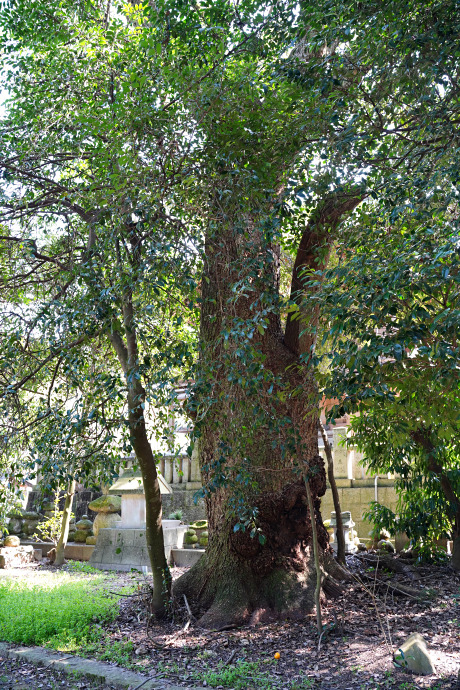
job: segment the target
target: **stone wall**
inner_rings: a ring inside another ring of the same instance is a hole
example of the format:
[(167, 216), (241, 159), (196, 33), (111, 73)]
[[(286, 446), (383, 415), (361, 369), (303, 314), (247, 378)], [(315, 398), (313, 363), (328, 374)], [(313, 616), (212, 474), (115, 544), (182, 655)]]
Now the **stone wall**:
[(183, 520), (188, 523), (206, 518), (204, 501), (200, 498), (195, 503), (195, 495), (202, 485), (198, 454), (194, 452), (191, 457), (185, 454), (175, 459), (164, 455), (160, 462), (160, 472), (173, 489), (172, 495), (162, 495), (164, 517), (168, 517), (174, 511), (181, 510), (183, 514)]
[[(371, 502), (376, 499), (384, 505), (394, 510), (396, 509), (397, 497), (394, 487), (394, 481), (389, 475), (376, 477), (368, 475), (360, 463), (362, 456), (356, 449), (343, 447), (342, 442), (346, 436), (349, 427), (345, 426), (333, 426), (328, 432), (328, 438), (333, 450), (335, 478), (337, 482), (342, 511), (349, 510), (356, 525), (355, 529), (361, 539), (368, 539), (372, 525), (363, 519), (363, 513), (367, 511)], [(196, 505), (193, 500), (196, 492), (201, 486), (201, 480), (198, 457), (194, 452), (191, 458), (183, 454), (177, 461), (165, 455), (160, 462), (160, 471), (173, 489), (173, 495), (163, 495), (164, 516), (167, 517), (172, 512), (179, 509), (183, 511), (185, 521), (192, 522), (205, 517), (205, 507), (201, 498)], [(331, 491), (329, 485), (322, 501), (321, 511), (324, 520), (329, 519), (332, 511), (334, 510)], [(320, 453), (325, 458), (324, 445), (319, 437)]]
[[(86, 489), (81, 489), (75, 493), (74, 502), (72, 511), (75, 515), (76, 521), (79, 521), (83, 515), (88, 515), (88, 504), (103, 494), (99, 491), (95, 491)], [(42, 504), (47, 501), (53, 501), (53, 497), (47, 497), (42, 493), (40, 489), (35, 489), (28, 494), (27, 511), (34, 511), (40, 513)], [(60, 500), (59, 507), (63, 511), (65, 499), (64, 494)]]
[[(376, 483), (375, 477), (367, 475), (364, 468), (360, 464), (361, 454), (353, 448), (346, 448), (340, 445), (347, 433), (347, 426), (335, 426), (328, 430), (328, 438), (333, 450), (335, 476), (337, 482), (342, 511), (349, 510), (356, 525), (356, 530), (360, 538), (367, 539), (372, 525), (363, 519), (363, 513), (367, 511), (370, 503), (377, 497), (378, 501), (395, 511), (397, 499), (393, 479), (387, 476), (379, 476)], [(196, 492), (201, 488), (201, 478), (198, 455), (194, 452), (191, 458), (185, 454), (176, 458), (165, 456), (160, 461), (159, 470), (173, 490), (172, 495), (162, 495), (163, 514), (166, 519), (173, 512), (180, 509), (183, 513), (183, 520), (188, 523), (205, 518), (205, 507), (202, 498), (195, 503)], [(329, 485), (322, 501), (321, 511), (324, 520), (329, 519), (332, 511), (334, 510), (331, 491)], [(320, 454), (325, 457), (322, 439), (319, 437)]]

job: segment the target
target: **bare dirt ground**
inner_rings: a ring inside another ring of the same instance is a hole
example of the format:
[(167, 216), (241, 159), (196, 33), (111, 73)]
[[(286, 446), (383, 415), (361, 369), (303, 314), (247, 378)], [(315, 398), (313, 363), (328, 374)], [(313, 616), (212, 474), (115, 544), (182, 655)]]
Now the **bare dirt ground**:
[[(115, 622), (105, 627), (107, 648), (120, 651), (120, 659), (114, 651), (111, 660), (158, 679), (163, 679), (184, 687), (204, 686), (242, 690), (285, 690), (311, 688), (326, 690), (369, 690), (384, 688), (391, 690), (412, 690), (426, 688), (441, 690), (460, 688), (460, 577), (448, 566), (417, 566), (415, 579), (403, 573), (376, 573), (352, 556), (349, 564), (358, 579), (347, 585), (345, 592), (339, 599), (323, 601), (323, 620), (327, 627), (319, 645), (314, 613), (301, 623), (286, 622), (214, 632), (202, 630), (193, 618), (189, 620), (184, 602), (176, 602), (175, 621), (167, 624), (147, 624), (143, 594), (121, 599), (120, 614)], [(416, 676), (394, 666), (392, 654), (413, 631), (424, 635), (436, 667), (436, 675)], [(117, 573), (107, 579), (107, 587), (112, 590), (135, 580), (142, 589), (146, 581), (141, 575)], [(404, 595), (396, 590), (404, 583), (416, 590), (429, 590), (426, 599)], [(241, 675), (234, 681), (222, 675), (222, 666), (226, 672), (247, 669), (246, 681)], [(58, 688), (62, 685), (35, 685), (28, 683), (28, 687)], [(40, 578), (40, 568), (27, 576)], [(184, 572), (174, 568), (174, 578)], [(27, 573), (22, 569), (16, 576), (24, 577)], [(278, 661), (273, 660), (276, 652), (281, 655)], [(0, 684), (0, 688), (17, 687)]]

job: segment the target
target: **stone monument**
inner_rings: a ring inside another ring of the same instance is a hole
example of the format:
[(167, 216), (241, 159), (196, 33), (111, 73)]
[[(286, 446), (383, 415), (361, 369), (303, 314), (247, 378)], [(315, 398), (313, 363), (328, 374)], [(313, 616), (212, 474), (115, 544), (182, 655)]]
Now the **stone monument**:
[[(146, 536), (145, 500), (141, 474), (132, 470), (127, 470), (113, 485), (109, 490), (109, 495), (121, 496), (121, 519), (112, 527), (99, 529), (97, 536), (96, 545), (89, 562), (95, 567), (105, 570), (113, 570), (128, 571), (132, 569), (137, 569), (146, 572), (150, 569), (150, 562), (147, 549)], [(185, 534), (188, 528), (178, 520), (162, 520), (165, 546), (165, 552), (168, 562), (171, 557), (171, 549), (182, 548)], [(172, 494), (172, 489), (159, 473), (160, 493), (165, 494)]]

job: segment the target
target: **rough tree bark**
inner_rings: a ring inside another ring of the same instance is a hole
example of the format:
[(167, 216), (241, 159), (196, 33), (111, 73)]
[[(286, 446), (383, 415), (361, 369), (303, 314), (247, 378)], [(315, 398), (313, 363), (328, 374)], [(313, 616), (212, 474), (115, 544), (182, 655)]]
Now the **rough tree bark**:
[[(239, 228), (225, 209), (214, 214), (215, 224), (207, 239), (201, 327), (201, 343), (203, 380), (194, 403), (200, 433), (200, 454), (209, 526), (209, 542), (205, 555), (175, 586), (176, 595), (185, 594), (200, 616), (200, 624), (212, 628), (282, 617), (302, 618), (313, 609), (316, 576), (312, 556), (312, 534), (304, 477), (308, 474), (321, 554), (328, 548), (328, 537), (320, 516), (320, 499), (326, 488), (324, 464), (318, 453), (317, 394), (312, 372), (302, 364), (301, 356), (314, 344), (314, 337), (302, 338), (298, 322), (294, 326), (289, 319), (285, 334), (282, 330), (277, 298), (278, 292), (278, 247), (265, 245), (260, 228), (254, 220)], [(292, 299), (303, 304), (302, 267), (316, 268), (322, 262), (342, 216), (357, 205), (360, 199), (347, 197), (325, 204), (323, 209), (305, 229), (294, 270)], [(235, 531), (239, 511), (244, 512), (244, 504), (254, 509), (248, 529)], [(237, 333), (252, 322), (255, 326), (249, 335), (252, 349), (250, 354)], [(256, 314), (263, 314), (263, 325), (255, 323)], [(260, 533), (266, 538), (264, 544), (257, 538)], [(235, 506), (235, 491), (241, 502)]]
[(56, 555), (54, 563), (57, 566), (63, 565), (65, 558), (64, 554), (69, 532), (70, 521), (76, 485), (75, 478), (69, 482), (66, 494), (62, 519), (60, 536), (56, 548)]

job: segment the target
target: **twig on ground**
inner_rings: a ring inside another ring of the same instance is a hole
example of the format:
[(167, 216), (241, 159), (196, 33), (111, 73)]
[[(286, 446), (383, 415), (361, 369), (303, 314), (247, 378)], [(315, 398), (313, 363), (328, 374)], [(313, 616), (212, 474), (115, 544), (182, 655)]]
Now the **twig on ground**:
[[(410, 589), (402, 585), (397, 586), (392, 583), (382, 581), (377, 579), (375, 580), (366, 575), (363, 575), (364, 578), (375, 582), (375, 586), (380, 587), (387, 587), (393, 592), (397, 592), (411, 599), (418, 600), (420, 596), (424, 596), (424, 592), (422, 590), (419, 594), (416, 590), (408, 591)], [(362, 583), (364, 587), (364, 583)]]
[(377, 606), (377, 598), (375, 595), (376, 578), (372, 580), (374, 584), (374, 590), (372, 590), (366, 586), (359, 576), (353, 575), (356, 580), (370, 596), (373, 604), (382, 633), (384, 640), (390, 654), (392, 654), (391, 640), (392, 639), (388, 640), (385, 629), (382, 622), (380, 613)]
[(148, 682), (149, 681), (154, 679), (151, 677), (149, 677), (143, 681), (132, 689), (133, 690), (138, 690)]
[(233, 660), (236, 655), (237, 651), (235, 648), (231, 653), (227, 660), (224, 663), (222, 668), (224, 668), (230, 664)]
[(319, 637), (318, 646), (317, 650), (318, 654), (320, 653), (321, 643), (323, 636), (325, 633), (326, 631), (326, 627), (321, 633)]
[(184, 593), (183, 596), (186, 608), (188, 614), (189, 620), (190, 621), (194, 618), (190, 607), (186, 596)]

